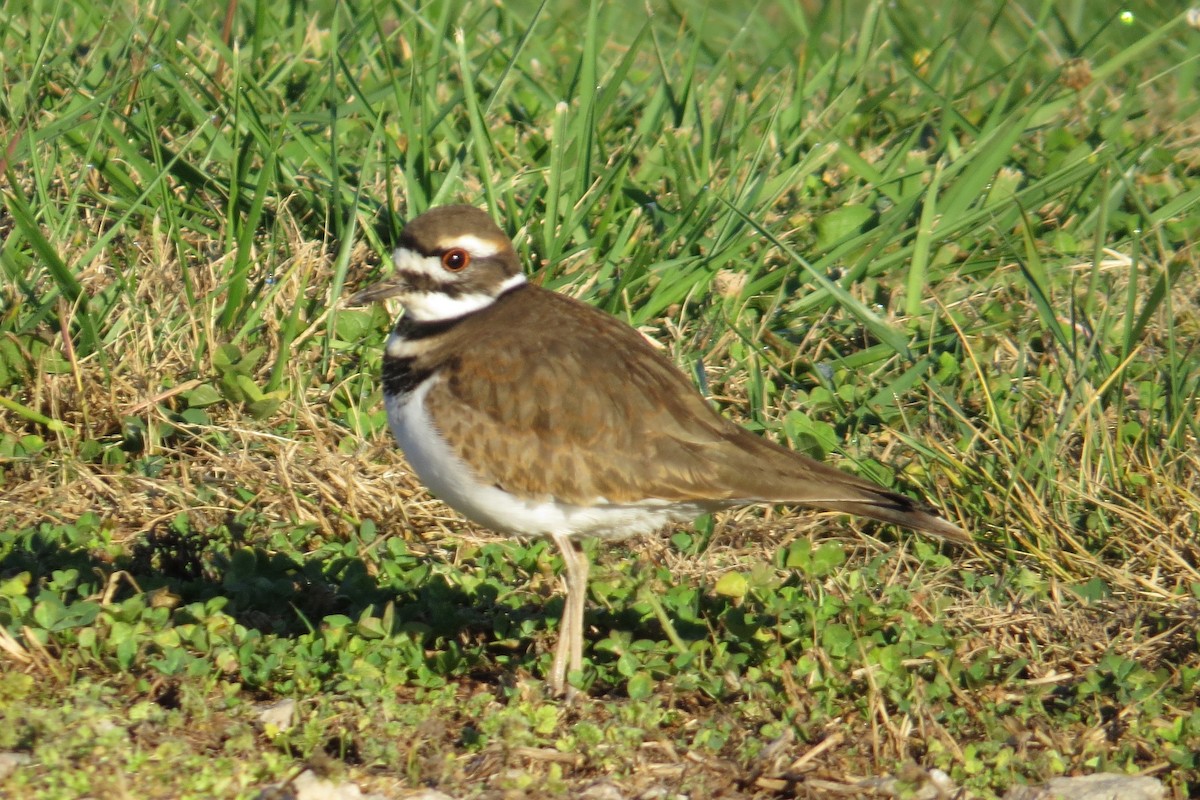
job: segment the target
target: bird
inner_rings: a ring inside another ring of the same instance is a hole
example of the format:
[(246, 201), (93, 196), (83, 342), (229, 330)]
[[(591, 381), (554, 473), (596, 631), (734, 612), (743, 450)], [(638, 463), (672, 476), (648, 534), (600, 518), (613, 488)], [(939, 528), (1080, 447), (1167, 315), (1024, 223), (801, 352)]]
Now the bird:
[(400, 234), (390, 274), (347, 299), (356, 307), (396, 297), (403, 311), (383, 346), (381, 382), (389, 427), (410, 466), (431, 493), (467, 519), (507, 536), (550, 539), (562, 555), (565, 600), (554, 657), (547, 681), (554, 696), (575, 696), (567, 675), (581, 669), (589, 560), (580, 542), (590, 537), (608, 541), (646, 535), (718, 510), (750, 504), (794, 505), (867, 517), (965, 544), (971, 536), (928, 505), (791, 450), (744, 429), (718, 413), (674, 364), (628, 324), (592, 306), (528, 281), (510, 237), (483, 210), (465, 204), (434, 207), (407, 222)]

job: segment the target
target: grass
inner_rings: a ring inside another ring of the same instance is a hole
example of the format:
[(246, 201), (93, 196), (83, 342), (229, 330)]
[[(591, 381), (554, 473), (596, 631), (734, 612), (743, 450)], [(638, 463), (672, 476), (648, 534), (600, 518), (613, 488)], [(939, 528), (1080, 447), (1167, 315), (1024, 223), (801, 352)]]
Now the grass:
[[(19, 796), (248, 796), (307, 767), (384, 795), (432, 785), (456, 797), (570, 796), (605, 781), (627, 796), (819, 797), (890, 774), (902, 793), (940, 769), (971, 798), (1001, 795), (1011, 786), (1100, 771), (1155, 775), (1179, 799), (1200, 792), (1200, 481), (1200, 303), (1196, 280), (1200, 234), (1199, 33), (1165, 8), (1063, 3), (775, 5), (726, 11), (686, 0), (633, 13), (621, 4), (360, 3), (236, 11), (226, 37), (223, 5), (149, 5), (133, 10), (34, 0), (1, 10), (0, 193), (0, 749), (30, 756), (0, 787)], [(593, 303), (652, 334), (731, 418), (792, 446), (936, 503), (977, 535), (975, 552), (949, 551), (886, 528), (781, 510), (745, 509), (652, 539), (595, 549), (583, 703), (568, 708), (545, 696), (560, 563), (544, 542), (510, 542), (469, 526), (422, 492), (388, 439), (377, 380), (387, 312), (338, 305), (380, 271), (404, 217), (455, 200), (487, 206), (510, 233), (536, 281)], [(294, 699), (294, 725), (263, 722), (262, 707)]]

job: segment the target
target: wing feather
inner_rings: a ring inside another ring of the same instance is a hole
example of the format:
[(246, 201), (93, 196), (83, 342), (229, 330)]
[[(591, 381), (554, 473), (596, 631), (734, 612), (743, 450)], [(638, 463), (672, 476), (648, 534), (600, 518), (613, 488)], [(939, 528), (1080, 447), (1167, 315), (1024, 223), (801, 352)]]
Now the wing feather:
[[(635, 503), (651, 499), (697, 502), (712, 508), (750, 502), (797, 504), (863, 515), (952, 538), (966, 538), (962, 531), (922, 504), (751, 434), (717, 414), (680, 371), (630, 327), (589, 306), (532, 285), (515, 290), (457, 326), (445, 353), (454, 353), (426, 398), (434, 423), (483, 480), (515, 494), (583, 505), (602, 499), (615, 503)], [(470, 346), (482, 335), (491, 338), (487, 349)]]

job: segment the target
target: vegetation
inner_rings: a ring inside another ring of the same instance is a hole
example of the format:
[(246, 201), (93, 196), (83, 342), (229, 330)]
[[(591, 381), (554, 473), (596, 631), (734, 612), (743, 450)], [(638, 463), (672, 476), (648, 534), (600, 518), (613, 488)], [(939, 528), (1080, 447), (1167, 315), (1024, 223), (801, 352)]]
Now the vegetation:
[[(25, 0), (0, 9), (0, 749), (31, 757), (0, 782), (11, 797), (247, 797), (308, 767), (384, 795), (429, 785), (456, 797), (574, 796), (603, 780), (625, 796), (774, 797), (834, 795), (863, 778), (897, 777), (889, 791), (913, 789), (940, 769), (970, 797), (999, 796), (1012, 785), (1101, 771), (1156, 775), (1174, 798), (1200, 793), (1200, 283), (1200, 31), (1162, 6), (1064, 2), (759, 4), (657, 3), (317, 2), (279, 6), (211, 3), (103, 5), (72, 0)], [(732, 419), (937, 505), (975, 532), (979, 548), (967, 553), (869, 523), (778, 509), (747, 509), (648, 539), (595, 549), (583, 701), (567, 707), (544, 693), (559, 606), (554, 549), (475, 530), (422, 492), (389, 439), (377, 385), (387, 310), (347, 308), (339, 300), (378, 274), (404, 217), (448, 201), (489, 207), (542, 284), (585, 299), (649, 332)], [(295, 699), (294, 724), (261, 721), (261, 706)]]

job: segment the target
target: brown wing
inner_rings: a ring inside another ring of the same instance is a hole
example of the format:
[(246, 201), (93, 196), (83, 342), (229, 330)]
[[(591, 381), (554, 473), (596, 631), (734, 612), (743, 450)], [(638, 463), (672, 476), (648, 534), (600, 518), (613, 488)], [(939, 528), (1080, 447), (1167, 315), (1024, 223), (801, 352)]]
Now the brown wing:
[[(863, 515), (952, 538), (965, 538), (965, 534), (921, 504), (755, 436), (717, 415), (678, 369), (627, 325), (589, 306), (531, 285), (502, 296), (494, 305), (459, 324), (443, 344), (457, 354), (425, 399), (441, 432), (485, 480), (514, 493), (586, 505), (600, 498), (622, 504), (653, 498), (697, 502), (715, 508), (747, 502), (791, 503)], [(471, 347), (482, 335), (491, 339), (487, 348)]]

